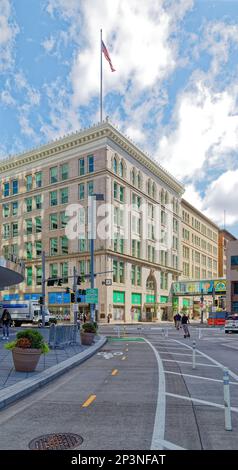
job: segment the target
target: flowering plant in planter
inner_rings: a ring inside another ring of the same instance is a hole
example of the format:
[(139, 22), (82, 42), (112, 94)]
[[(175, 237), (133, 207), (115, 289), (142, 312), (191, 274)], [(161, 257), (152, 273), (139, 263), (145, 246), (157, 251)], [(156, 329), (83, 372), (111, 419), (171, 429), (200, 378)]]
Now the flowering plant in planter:
[(14, 366), (17, 371), (22, 371), (27, 372), (35, 370), (41, 354), (44, 353), (44, 354), (49, 352), (49, 346), (45, 341), (43, 335), (36, 330), (26, 329), (17, 333), (15, 340), (4, 345), (5, 349), (12, 350)]
[(97, 326), (96, 322), (87, 322), (82, 325), (81, 334), (81, 343), (85, 345), (90, 345), (93, 343), (95, 335), (97, 332)]

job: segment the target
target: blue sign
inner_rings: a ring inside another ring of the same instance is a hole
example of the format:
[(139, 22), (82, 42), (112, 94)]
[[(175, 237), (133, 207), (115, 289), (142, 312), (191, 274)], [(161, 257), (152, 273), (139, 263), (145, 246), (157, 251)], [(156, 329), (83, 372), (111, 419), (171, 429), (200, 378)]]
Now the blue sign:
[(7, 294), (3, 295), (3, 300), (6, 301), (16, 300), (20, 300), (20, 295), (18, 294)]
[(24, 294), (24, 300), (32, 300), (36, 301), (40, 299), (41, 294), (39, 293), (27, 293), (29, 294)]
[(60, 292), (52, 292), (48, 294), (48, 300), (49, 304), (69, 304), (70, 302), (70, 293)]

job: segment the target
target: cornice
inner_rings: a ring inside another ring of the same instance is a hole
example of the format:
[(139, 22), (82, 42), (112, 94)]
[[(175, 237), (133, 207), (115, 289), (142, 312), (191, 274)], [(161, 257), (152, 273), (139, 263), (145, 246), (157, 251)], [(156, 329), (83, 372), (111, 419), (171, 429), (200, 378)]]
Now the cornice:
[(9, 157), (0, 162), (0, 173), (19, 168), (37, 161), (43, 161), (49, 157), (84, 145), (90, 142), (94, 142), (105, 137), (114, 142), (136, 160), (149, 169), (153, 174), (157, 176), (169, 186), (173, 188), (181, 196), (184, 192), (184, 186), (160, 165), (147, 154), (138, 148), (136, 144), (130, 140), (127, 136), (123, 135), (119, 130), (106, 120), (100, 124), (64, 137), (35, 149), (17, 156)]

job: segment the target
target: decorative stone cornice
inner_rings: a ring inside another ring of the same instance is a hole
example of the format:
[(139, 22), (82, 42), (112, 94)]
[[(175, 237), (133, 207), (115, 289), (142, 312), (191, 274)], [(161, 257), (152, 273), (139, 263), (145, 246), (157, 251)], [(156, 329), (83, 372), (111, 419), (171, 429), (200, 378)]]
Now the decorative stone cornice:
[(74, 133), (42, 146), (38, 148), (33, 149), (28, 152), (15, 156), (9, 157), (0, 161), (0, 174), (15, 169), (21, 169), (19, 168), (37, 161), (43, 161), (49, 157), (84, 145), (99, 140), (107, 138), (116, 144), (163, 181), (166, 184), (173, 189), (180, 195), (182, 195), (184, 191), (183, 185), (177, 180), (166, 170), (146, 153), (139, 149), (135, 143), (131, 141), (128, 137), (124, 135), (114, 126), (107, 120), (103, 122), (84, 130)]

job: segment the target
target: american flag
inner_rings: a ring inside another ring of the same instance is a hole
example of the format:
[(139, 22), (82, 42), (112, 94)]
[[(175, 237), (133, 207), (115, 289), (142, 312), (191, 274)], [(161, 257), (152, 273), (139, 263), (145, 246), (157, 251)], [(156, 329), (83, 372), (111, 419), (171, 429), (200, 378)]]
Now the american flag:
[(106, 60), (109, 62), (110, 66), (112, 72), (116, 71), (115, 70), (113, 67), (110, 56), (109, 55), (108, 51), (103, 41), (102, 42), (102, 51)]

